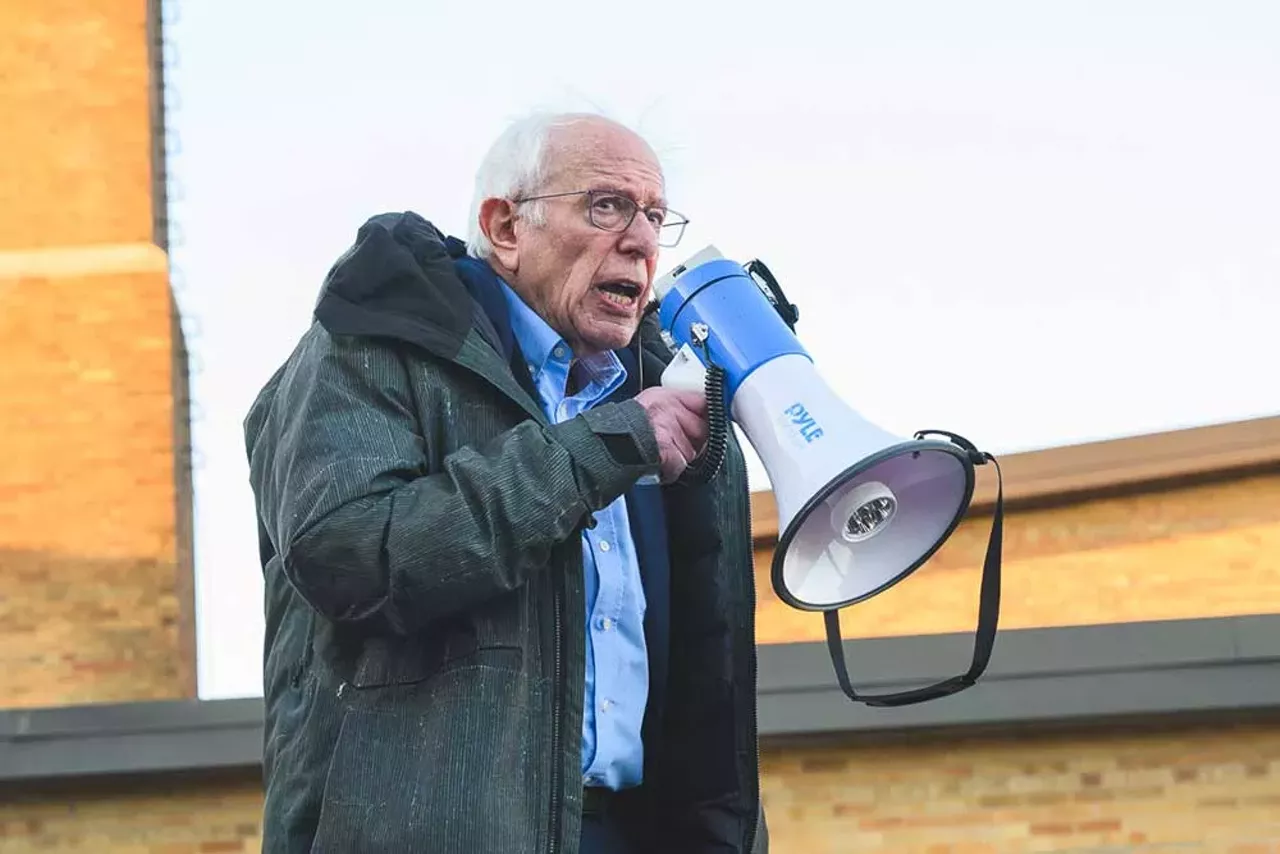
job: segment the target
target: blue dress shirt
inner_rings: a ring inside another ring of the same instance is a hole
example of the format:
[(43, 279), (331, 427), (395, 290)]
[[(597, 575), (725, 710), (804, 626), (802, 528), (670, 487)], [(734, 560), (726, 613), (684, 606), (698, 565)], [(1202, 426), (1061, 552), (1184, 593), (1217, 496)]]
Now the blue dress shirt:
[[(583, 533), (586, 616), (586, 656), (582, 756), (583, 784), (618, 789), (639, 785), (642, 779), (643, 753), (641, 730), (647, 700), (649, 673), (643, 623), (646, 603), (625, 500), (622, 496), (593, 515), (597, 524)], [(561, 423), (602, 401), (625, 381), (626, 371), (612, 351), (577, 361), (579, 388), (573, 396), (565, 396), (574, 354), (564, 340), (503, 281), (514, 336), (541, 399), (541, 405), (551, 423)]]

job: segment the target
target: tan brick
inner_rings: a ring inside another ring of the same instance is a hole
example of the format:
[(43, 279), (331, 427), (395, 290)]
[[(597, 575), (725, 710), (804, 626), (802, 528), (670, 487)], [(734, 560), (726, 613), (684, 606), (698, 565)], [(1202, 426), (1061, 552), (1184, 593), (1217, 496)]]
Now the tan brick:
[[(191, 660), (184, 652), (175, 503), (175, 441), (170, 298), (162, 260), (139, 255), (137, 273), (113, 266), (106, 275), (88, 275), (82, 262), (66, 266), (56, 250), (24, 263), (49, 275), (0, 278), (0, 396), (0, 448), (0, 571), (8, 581), (0, 606), (0, 666), (7, 675), (0, 688), (0, 704), (11, 707), (167, 698), (191, 694)], [(63, 253), (83, 260), (87, 253), (74, 249)]]
[[(1269, 475), (1007, 515), (1005, 526), (1001, 629), (1280, 613), (1280, 474)], [(847, 638), (973, 631), (980, 574), (990, 523), (989, 516), (968, 519), (928, 565), (894, 589), (842, 613), (842, 628)], [(761, 543), (756, 554), (760, 643), (826, 640), (821, 617), (789, 608), (773, 592), (769, 571), (773, 543)]]
[(54, 850), (100, 854), (203, 854), (207, 852), (251, 852), (261, 850), (261, 786), (253, 775), (196, 781), (142, 780), (123, 785), (117, 781), (83, 784), (53, 788), (25, 787), (19, 791), (0, 791), (0, 849), (7, 854), (24, 854)]
[[(1280, 836), (1280, 725), (1212, 727), (1160, 731), (1045, 735), (1040, 737), (940, 739), (888, 746), (830, 742), (768, 751), (762, 764), (772, 840), (776, 852), (985, 850), (995, 852), (1086, 850), (1160, 843), (1205, 846), (1194, 850), (1222, 850)], [(1077, 800), (1075, 796), (1102, 786), (1106, 799)], [(1175, 774), (1177, 768), (1195, 768), (1195, 775)], [(964, 774), (944, 773), (947, 769), (965, 768)]]

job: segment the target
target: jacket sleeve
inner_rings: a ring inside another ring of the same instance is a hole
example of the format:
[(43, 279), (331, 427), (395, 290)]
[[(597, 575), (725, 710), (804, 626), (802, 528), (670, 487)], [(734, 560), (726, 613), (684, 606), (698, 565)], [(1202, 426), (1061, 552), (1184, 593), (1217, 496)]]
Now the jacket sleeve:
[(585, 515), (611, 503), (641, 476), (658, 470), (658, 447), (644, 409), (634, 401), (604, 405), (563, 423), (546, 428), (530, 418), (482, 445), (463, 447), (447, 455), (436, 471), (428, 471), (433, 439), (419, 426), (408, 372), (396, 351), (365, 339), (334, 338), (313, 335), (284, 374), (257, 428), (248, 420), (250, 475), (262, 522), (292, 584), (314, 608), (331, 620), (365, 624), (380, 631), (402, 634), (517, 587), (547, 563), (551, 549), (578, 531)]

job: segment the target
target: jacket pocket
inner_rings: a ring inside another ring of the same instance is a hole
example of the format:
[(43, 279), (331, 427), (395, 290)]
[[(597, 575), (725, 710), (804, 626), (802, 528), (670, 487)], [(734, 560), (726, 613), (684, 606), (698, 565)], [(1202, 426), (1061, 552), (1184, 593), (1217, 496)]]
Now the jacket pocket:
[(415, 686), (394, 690), (401, 695), (395, 704), (355, 704), (345, 711), (326, 780), (313, 852), (491, 852), (539, 854), (545, 847), (548, 800), (548, 737), (538, 722), (548, 720), (550, 692), (546, 680), (509, 668), (480, 664), (452, 666)]
[(487, 664), (495, 666), (519, 667), (521, 660), (520, 650), (516, 647), (477, 643), (474, 631), (461, 625), (452, 625), (441, 630), (427, 634), (404, 637), (371, 637), (365, 641), (350, 678), (350, 686), (357, 689), (372, 689), (391, 686), (408, 686), (420, 683), (453, 666), (467, 664)]

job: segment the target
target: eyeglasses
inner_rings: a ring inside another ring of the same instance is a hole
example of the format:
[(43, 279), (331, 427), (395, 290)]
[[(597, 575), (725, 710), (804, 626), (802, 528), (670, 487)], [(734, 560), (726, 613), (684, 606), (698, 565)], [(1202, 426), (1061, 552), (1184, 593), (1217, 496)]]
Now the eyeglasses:
[[(587, 190), (523, 197), (514, 200), (517, 204), (540, 200), (584, 195), (588, 196), (588, 217), (593, 226), (605, 231), (619, 233), (626, 231), (631, 225), (640, 207), (633, 199), (613, 191)], [(665, 206), (652, 206), (643, 209), (647, 220), (657, 233), (659, 246), (669, 248), (678, 245), (689, 219)]]

